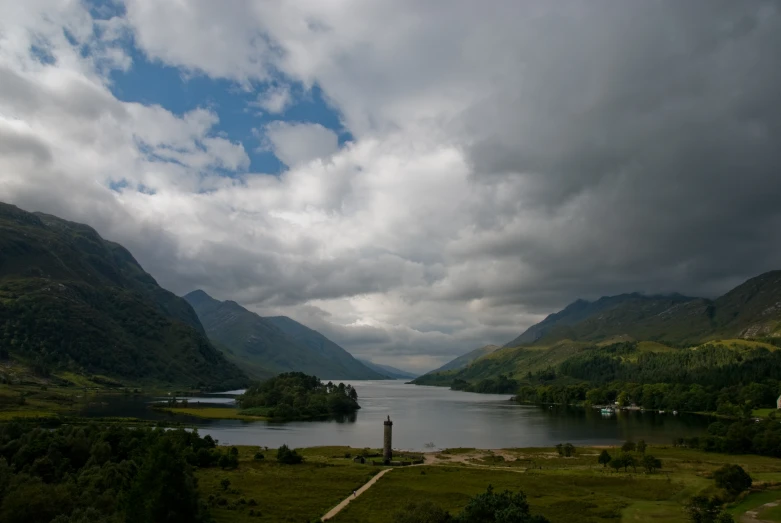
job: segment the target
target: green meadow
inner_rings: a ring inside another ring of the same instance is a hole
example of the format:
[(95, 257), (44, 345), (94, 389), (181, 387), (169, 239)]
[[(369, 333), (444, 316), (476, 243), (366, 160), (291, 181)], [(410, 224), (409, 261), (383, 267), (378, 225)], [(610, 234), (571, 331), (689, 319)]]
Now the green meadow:
[[(686, 522), (683, 505), (691, 496), (699, 493), (711, 495), (719, 493), (709, 475), (725, 463), (741, 464), (754, 478), (754, 488), (726, 508), (738, 518), (745, 512), (781, 498), (781, 460), (757, 456), (712, 454), (697, 450), (650, 446), (647, 451), (663, 461), (662, 470), (649, 475), (640, 469), (615, 472), (596, 463), (600, 448), (578, 448), (575, 457), (561, 458), (554, 449), (509, 449), (493, 451), (470, 449), (453, 449), (437, 454), (429, 454), (425, 465), (394, 469), (332, 519), (336, 523), (393, 522), (393, 513), (408, 502), (429, 500), (454, 513), (463, 508), (471, 496), (485, 491), (489, 484), (498, 490), (524, 490), (534, 513), (542, 514), (554, 523), (583, 522), (653, 521)], [(314, 522), (381, 470), (379, 466), (355, 464), (351, 459), (362, 452), (372, 454), (377, 450), (328, 447), (297, 449), (306, 458), (302, 465), (279, 465), (274, 458), (276, 450), (257, 447), (239, 447), (239, 467), (231, 471), (212, 468), (198, 470), (199, 487), (217, 522), (271, 521)], [(761, 513), (765, 521), (781, 521), (778, 508), (769, 507)], [(256, 452), (264, 453), (264, 460), (254, 460)], [(225, 489), (221, 483), (225, 478), (231, 483)], [(619, 450), (610, 448), (609, 452), (616, 456)]]

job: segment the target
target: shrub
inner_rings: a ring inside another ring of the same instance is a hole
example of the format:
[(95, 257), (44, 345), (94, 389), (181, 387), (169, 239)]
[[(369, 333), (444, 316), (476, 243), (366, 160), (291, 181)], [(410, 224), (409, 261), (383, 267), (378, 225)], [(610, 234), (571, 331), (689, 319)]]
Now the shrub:
[(291, 450), (285, 443), (277, 450), (277, 461), (280, 463), (292, 465), (301, 463), (303, 461), (303, 457), (298, 454), (295, 450)]
[(752, 479), (749, 474), (745, 472), (743, 468), (738, 465), (731, 464), (726, 465), (715, 471), (713, 475), (716, 485), (725, 490), (730, 494), (734, 496), (751, 487), (752, 483)]

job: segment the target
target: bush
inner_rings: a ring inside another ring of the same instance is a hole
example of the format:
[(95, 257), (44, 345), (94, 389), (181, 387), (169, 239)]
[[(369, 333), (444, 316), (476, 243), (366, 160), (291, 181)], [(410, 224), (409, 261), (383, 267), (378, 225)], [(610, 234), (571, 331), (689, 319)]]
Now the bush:
[(661, 468), (662, 464), (660, 460), (651, 455), (644, 455), (641, 461), (642, 466), (645, 468), (648, 473), (652, 473), (656, 470)]
[(256, 452), (254, 455), (254, 460), (264, 460), (265, 457), (264, 454), (260, 453), (261, 452)]
[(445, 523), (452, 522), (453, 518), (449, 513), (430, 501), (424, 501), (419, 503), (415, 502), (410, 503), (393, 515), (393, 523)]
[(735, 496), (751, 487), (752, 483), (752, 478), (738, 465), (730, 464), (732, 465), (725, 465), (714, 472), (713, 476), (717, 486), (727, 491), (730, 495)]
[(635, 451), (637, 447), (635, 443), (630, 440), (624, 443), (621, 448), (622, 451), (628, 453), (633, 452)]
[(291, 450), (285, 443), (277, 450), (277, 461), (280, 463), (292, 465), (301, 463), (303, 461), (303, 457), (298, 454), (295, 450)]
[(699, 495), (690, 499), (685, 506), (685, 510), (689, 519), (693, 523), (734, 523), (734, 520), (730, 514), (722, 511), (721, 507), (722, 503), (721, 499), (717, 497), (710, 498), (706, 496)]

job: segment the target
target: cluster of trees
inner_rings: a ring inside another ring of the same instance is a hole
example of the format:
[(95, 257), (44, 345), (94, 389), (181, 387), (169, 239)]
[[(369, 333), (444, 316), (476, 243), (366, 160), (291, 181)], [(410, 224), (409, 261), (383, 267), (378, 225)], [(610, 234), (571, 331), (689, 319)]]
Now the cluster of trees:
[(351, 386), (340, 382), (337, 386), (331, 382), (324, 384), (316, 377), (299, 372), (288, 372), (252, 386), (236, 401), (245, 413), (265, 416), (278, 419), (295, 419), (318, 418), (351, 414), (359, 409), (357, 391)]
[(781, 423), (775, 420), (764, 420), (757, 422), (750, 420), (738, 420), (731, 423), (715, 422), (708, 427), (708, 435), (689, 438), (678, 438), (673, 441), (674, 445), (700, 449), (713, 452), (726, 453), (750, 453), (781, 458)]
[(686, 513), (689, 519), (693, 523), (734, 523), (734, 519), (731, 514), (723, 511), (723, 507), (724, 501), (718, 496), (709, 497), (704, 495), (698, 495), (693, 497), (686, 503), (685, 508)]
[(8, 523), (118, 523), (127, 521), (140, 522), (208, 522), (210, 518), (205, 504), (199, 497), (193, 468), (220, 465), (231, 467), (237, 463), (237, 452), (234, 448), (224, 453), (216, 448), (216, 442), (208, 436), (201, 438), (195, 431), (134, 428), (111, 425), (64, 426), (53, 430), (37, 428), (17, 423), (10, 423), (0, 427), (0, 521)]
[(698, 349), (659, 353), (638, 352), (634, 341), (584, 351), (564, 361), (558, 368), (559, 375), (586, 381), (568, 385), (547, 383), (542, 379), (535, 385), (528, 384), (518, 387), (516, 398), (521, 402), (570, 404), (575, 403), (602, 405), (617, 402), (622, 406), (633, 404), (644, 408), (696, 412), (713, 412), (732, 417), (748, 417), (755, 408), (774, 405), (781, 388), (781, 351), (772, 352), (762, 348), (747, 350), (734, 350), (721, 346), (706, 346)]
[(662, 462), (658, 459), (651, 455), (646, 453), (647, 446), (643, 439), (636, 444), (631, 441), (625, 442), (621, 448), (621, 452), (618, 456), (614, 457), (606, 450), (602, 450), (597, 461), (605, 467), (609, 466), (617, 471), (623, 468), (626, 473), (631, 466), (636, 473), (638, 466), (642, 467), (646, 472), (650, 474), (662, 468)]
[(776, 380), (781, 373), (781, 353), (760, 347), (747, 350), (736, 347), (709, 344), (694, 350), (679, 350), (667, 352), (640, 352), (635, 342), (625, 342), (599, 348), (589, 349), (567, 359), (559, 367), (559, 374), (596, 383), (623, 382), (698, 384), (704, 386), (724, 386)]
[(490, 484), (485, 493), (479, 494), (470, 499), (462, 511), (455, 516), (430, 501), (409, 504), (394, 514), (393, 519), (394, 523), (549, 523), (545, 517), (531, 514), (529, 505), (522, 490), (516, 493), (506, 490), (501, 493), (496, 493)]
[(713, 476), (716, 486), (724, 492), (724, 497), (718, 495), (714, 496), (698, 495), (691, 498), (685, 505), (685, 509), (690, 521), (694, 523), (734, 523), (734, 518), (728, 513), (723, 511), (724, 501), (734, 500), (738, 495), (751, 487), (753, 479), (739, 465), (729, 464), (722, 467), (714, 472)]

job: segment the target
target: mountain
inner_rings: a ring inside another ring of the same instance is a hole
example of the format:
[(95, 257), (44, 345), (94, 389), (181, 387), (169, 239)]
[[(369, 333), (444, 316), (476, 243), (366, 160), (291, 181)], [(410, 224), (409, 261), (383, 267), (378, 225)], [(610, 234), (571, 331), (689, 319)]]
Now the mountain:
[[(739, 340), (768, 338), (778, 340), (781, 336), (781, 271), (772, 271), (749, 280), (715, 300), (683, 296), (679, 294), (648, 296), (636, 293), (605, 297), (593, 302), (578, 300), (528, 329), (501, 349), (479, 356), (466, 365), (456, 366), (455, 361), (414, 381), (419, 384), (449, 385), (455, 380), (463, 380), (471, 383), (498, 378), (502, 374), (518, 379), (554, 371), (562, 363), (586, 351), (617, 342), (639, 342), (637, 351), (656, 353), (674, 351), (679, 347), (699, 346), (717, 340), (730, 340), (722, 344), (737, 347), (749, 346)], [(768, 347), (759, 341), (750, 347)]]
[(371, 362), (360, 358), (359, 361), (369, 368), (390, 378), (395, 379), (412, 379), (418, 376), (418, 374), (414, 374), (409, 372), (398, 369), (394, 367)]
[(165, 383), (181, 386), (212, 389), (240, 387), (247, 383), (247, 376), (229, 361), (210, 343), (196, 314), (187, 302), (159, 286), (124, 247), (102, 238), (90, 227), (41, 213), (30, 213), (0, 202), (0, 350), (44, 374), (66, 371), (105, 376), (133, 383)]
[(210, 339), (226, 349), (226, 355), (239, 366), (244, 368), (255, 377), (291, 371), (298, 371), (318, 376), (323, 379), (386, 379), (384, 375), (368, 368), (353, 357), (345, 350), (321, 334), (287, 317), (262, 317), (246, 309), (233, 301), (218, 301), (201, 290), (195, 290), (184, 297), (196, 312)]
[(501, 348), (496, 345), (486, 345), (486, 346), (476, 349), (458, 357), (439, 368), (431, 372), (435, 373), (439, 372), (462, 369), (467, 366), (473, 361), (481, 357), (492, 353)]
[(568, 337), (575, 339), (587, 337), (598, 337), (611, 329), (615, 330), (606, 336), (621, 334), (620, 330), (645, 318), (652, 317), (669, 310), (673, 306), (699, 301), (698, 299), (675, 294), (667, 296), (648, 296), (637, 293), (603, 297), (593, 302), (579, 299), (558, 312), (550, 315), (541, 322), (530, 327), (515, 339), (504, 345), (506, 348), (532, 344), (541, 340), (554, 338), (561, 339)]

